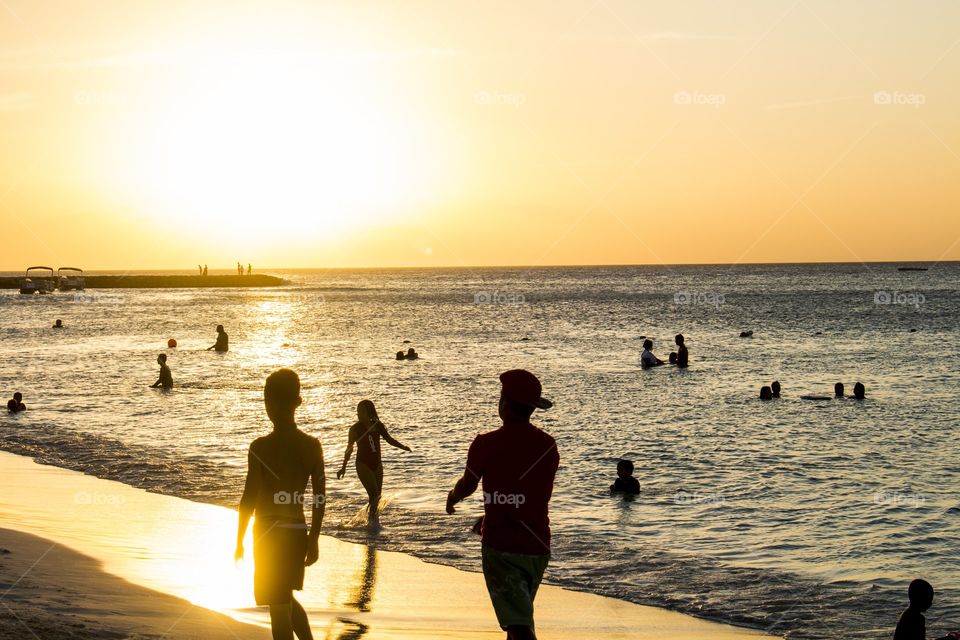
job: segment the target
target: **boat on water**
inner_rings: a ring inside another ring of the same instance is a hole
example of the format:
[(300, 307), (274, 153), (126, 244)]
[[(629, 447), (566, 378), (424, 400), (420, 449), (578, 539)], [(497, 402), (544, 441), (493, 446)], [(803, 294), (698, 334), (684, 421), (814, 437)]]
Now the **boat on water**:
[(44, 266), (34, 266), (27, 269), (24, 277), (20, 283), (20, 293), (25, 295), (53, 293), (56, 289), (57, 285), (57, 278), (52, 268)]
[(82, 269), (70, 267), (60, 267), (57, 272), (57, 285), (60, 290), (65, 291), (73, 290), (80, 291), (85, 289), (85, 278)]
[(929, 267), (909, 266), (899, 266), (897, 271), (927, 271)]

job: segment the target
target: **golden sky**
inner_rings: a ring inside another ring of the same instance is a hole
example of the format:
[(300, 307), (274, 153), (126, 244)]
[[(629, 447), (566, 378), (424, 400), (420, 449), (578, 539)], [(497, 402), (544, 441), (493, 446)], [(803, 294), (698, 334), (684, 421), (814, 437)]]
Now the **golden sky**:
[(279, 2), (104, 0), (0, 0), (0, 218), (5, 238), (0, 270), (21, 270), (35, 263), (93, 269), (227, 267), (239, 260), (263, 267), (641, 264), (960, 259), (960, 3), (946, 1), (908, 2), (789, 0), (670, 2), (603, 0), (524, 2)]

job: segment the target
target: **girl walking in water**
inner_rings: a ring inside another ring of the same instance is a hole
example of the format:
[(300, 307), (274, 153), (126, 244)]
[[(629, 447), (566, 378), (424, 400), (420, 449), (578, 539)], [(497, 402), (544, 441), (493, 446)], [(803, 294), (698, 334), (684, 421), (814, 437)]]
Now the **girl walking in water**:
[(411, 448), (392, 438), (379, 418), (373, 402), (369, 400), (362, 400), (357, 407), (358, 421), (349, 429), (348, 444), (342, 465), (337, 474), (338, 480), (344, 477), (355, 443), (357, 447), (356, 466), (357, 475), (367, 492), (369, 500), (369, 522), (377, 525), (379, 504), (382, 492), (383, 472), (380, 441), (381, 437), (392, 446), (410, 452)]

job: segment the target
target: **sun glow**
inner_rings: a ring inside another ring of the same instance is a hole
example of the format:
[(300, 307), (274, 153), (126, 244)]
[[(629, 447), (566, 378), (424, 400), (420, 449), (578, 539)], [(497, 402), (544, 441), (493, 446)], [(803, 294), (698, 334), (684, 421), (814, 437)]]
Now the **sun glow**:
[(218, 234), (216, 238), (259, 243), (303, 234), (333, 237), (407, 213), (425, 200), (439, 177), (430, 152), (430, 131), (410, 115), (400, 112), (389, 99), (389, 80), (379, 77), (383, 71), (375, 59), (339, 52), (304, 51), (278, 42), (264, 49), (220, 44), (190, 53), (190, 59), (202, 61), (185, 77), (170, 77), (162, 98), (139, 114), (138, 121), (130, 123), (139, 137), (127, 169), (127, 182), (150, 211), (193, 230)]

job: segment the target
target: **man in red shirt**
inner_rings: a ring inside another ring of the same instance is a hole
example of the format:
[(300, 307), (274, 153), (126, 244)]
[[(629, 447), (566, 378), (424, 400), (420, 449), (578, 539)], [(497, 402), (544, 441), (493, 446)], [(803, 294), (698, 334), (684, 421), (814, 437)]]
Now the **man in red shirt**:
[(559, 462), (559, 455), (553, 438), (530, 423), (530, 418), (536, 408), (549, 409), (553, 404), (541, 396), (542, 388), (538, 379), (526, 370), (511, 370), (500, 375), (502, 387), (498, 410), (504, 425), (497, 430), (477, 436), (469, 448), (465, 473), (447, 497), (446, 512), (452, 515), (456, 504), (472, 494), (482, 479), (485, 515), (482, 522), (482, 565), (487, 588), (501, 628), (507, 631), (507, 640), (535, 640), (533, 613), (533, 602), (550, 557), (550, 535), (548, 507)]

